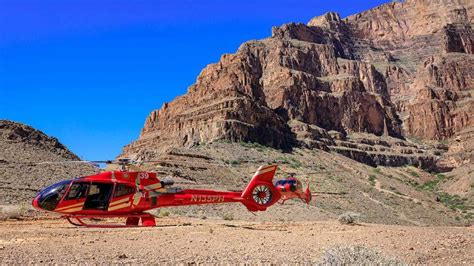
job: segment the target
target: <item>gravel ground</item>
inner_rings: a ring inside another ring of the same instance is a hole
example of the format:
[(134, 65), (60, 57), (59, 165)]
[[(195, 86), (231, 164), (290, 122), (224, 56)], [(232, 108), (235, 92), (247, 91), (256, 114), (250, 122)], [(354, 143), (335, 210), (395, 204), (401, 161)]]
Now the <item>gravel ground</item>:
[(362, 246), (386, 256), (406, 263), (439, 264), (449, 265), (458, 264), (474, 265), (473, 227), (425, 227), (371, 224), (342, 225), (335, 221), (289, 222), (255, 222), (231, 220), (167, 217), (158, 219), (158, 226), (153, 228), (106, 229), (73, 227), (63, 220), (55, 219), (45, 219), (18, 221), (11, 220), (0, 222), (0, 264), (49, 263), (227, 263), (318, 263), (326, 250), (344, 246)]

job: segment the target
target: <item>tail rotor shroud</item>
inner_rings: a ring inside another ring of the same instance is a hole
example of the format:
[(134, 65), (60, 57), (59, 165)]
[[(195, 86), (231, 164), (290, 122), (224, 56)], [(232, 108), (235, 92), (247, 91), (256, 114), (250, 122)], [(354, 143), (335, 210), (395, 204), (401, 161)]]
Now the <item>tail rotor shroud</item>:
[(266, 185), (258, 185), (253, 189), (252, 196), (255, 202), (256, 203), (260, 205), (266, 205), (272, 201), (273, 195), (271, 189)]

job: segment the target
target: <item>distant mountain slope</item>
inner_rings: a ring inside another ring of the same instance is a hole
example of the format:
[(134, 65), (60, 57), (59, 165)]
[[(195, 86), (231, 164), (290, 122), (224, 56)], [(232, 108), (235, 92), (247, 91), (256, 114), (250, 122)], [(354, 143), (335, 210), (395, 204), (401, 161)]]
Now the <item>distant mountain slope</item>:
[(92, 166), (79, 164), (56, 164), (34, 165), (22, 164), (30, 162), (49, 162), (79, 160), (77, 156), (70, 151), (55, 138), (46, 135), (40, 131), (26, 125), (6, 120), (0, 120), (0, 204), (30, 204), (35, 194), (41, 189), (58, 181), (84, 175), (93, 173), (95, 170)]

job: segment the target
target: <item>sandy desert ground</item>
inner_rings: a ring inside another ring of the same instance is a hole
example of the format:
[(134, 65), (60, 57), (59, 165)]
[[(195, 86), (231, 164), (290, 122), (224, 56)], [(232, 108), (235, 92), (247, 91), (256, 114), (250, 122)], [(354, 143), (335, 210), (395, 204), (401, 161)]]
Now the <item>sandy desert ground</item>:
[(107, 229), (74, 227), (63, 220), (55, 219), (47, 219), (16, 221), (12, 220), (0, 222), (0, 264), (25, 263), (179, 263), (192, 264), (221, 262), (226, 263), (318, 263), (326, 250), (336, 246), (363, 246), (378, 252), (384, 256), (411, 264), (474, 265), (474, 227), (423, 227), (373, 224), (342, 225), (335, 221), (291, 222), (250, 222), (246, 221), (169, 217), (158, 219), (158, 227), (149, 228)]

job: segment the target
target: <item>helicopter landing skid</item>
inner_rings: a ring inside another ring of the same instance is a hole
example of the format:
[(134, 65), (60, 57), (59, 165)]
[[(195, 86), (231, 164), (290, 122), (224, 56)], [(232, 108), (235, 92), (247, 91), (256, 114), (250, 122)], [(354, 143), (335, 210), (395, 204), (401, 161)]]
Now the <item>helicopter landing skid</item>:
[[(111, 215), (103, 216), (81, 215), (72, 215), (64, 216), (68, 221), (70, 223), (75, 226), (80, 226), (92, 228), (116, 228), (139, 227), (151, 227), (156, 226), (155, 218), (152, 214), (145, 214), (129, 215)], [(127, 218), (125, 224), (92, 224), (84, 222), (83, 219), (98, 219), (107, 218)], [(139, 223), (141, 218), (141, 224)]]

